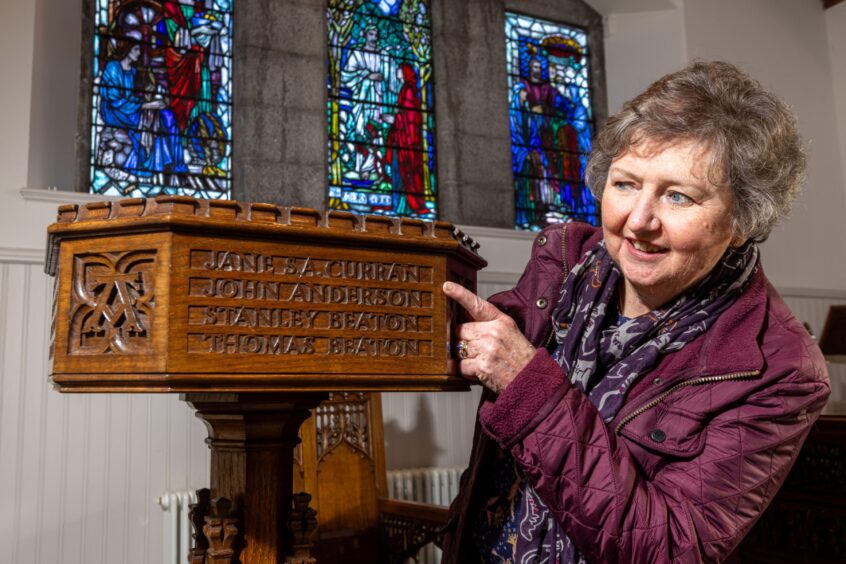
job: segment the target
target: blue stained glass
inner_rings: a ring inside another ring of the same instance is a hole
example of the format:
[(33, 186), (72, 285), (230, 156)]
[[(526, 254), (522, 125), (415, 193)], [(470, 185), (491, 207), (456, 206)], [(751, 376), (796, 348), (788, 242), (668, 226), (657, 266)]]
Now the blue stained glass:
[(428, 0), (330, 0), (326, 14), (328, 34), (328, 91), (327, 124), (329, 133), (328, 150), (328, 207), (358, 212), (435, 219), (437, 215), (433, 108), (434, 104), (431, 51), (431, 24)]
[(511, 13), (506, 13), (506, 59), (510, 97), (509, 106), (512, 147), (512, 168), (515, 192), (515, 221), (517, 229), (538, 230), (549, 224), (578, 219), (598, 225), (598, 205), (584, 182), (584, 172), (591, 147), (593, 120), (590, 98), (587, 37), (584, 31), (574, 27)]
[(231, 145), (232, 8), (229, 0), (180, 1), (176, 0), (97, 0), (94, 15), (94, 41), (90, 191), (98, 194), (147, 198), (159, 194), (186, 195), (202, 198), (229, 198), (231, 186)]

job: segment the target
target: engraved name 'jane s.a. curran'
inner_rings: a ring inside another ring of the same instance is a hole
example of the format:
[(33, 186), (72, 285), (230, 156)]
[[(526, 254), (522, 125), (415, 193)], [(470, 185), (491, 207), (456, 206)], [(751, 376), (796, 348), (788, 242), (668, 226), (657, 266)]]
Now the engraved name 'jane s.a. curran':
[(150, 330), (155, 306), (154, 293), (155, 250), (142, 250), (128, 252), (78, 254), (74, 256), (68, 352), (72, 354), (135, 354), (151, 352)]
[(288, 335), (243, 334), (217, 334), (189, 333), (188, 338), (188, 352), (193, 353), (272, 355), (338, 355), (364, 357), (432, 357), (432, 341), (426, 340), (356, 337), (331, 337)]
[(431, 283), (433, 279), (433, 269), (429, 266), (413, 264), (328, 258), (318, 258), (307, 256), (283, 256), (219, 250), (191, 250), (190, 267), (196, 270), (251, 273), (266, 273), (299, 278), (321, 278), (365, 281), (415, 283)]

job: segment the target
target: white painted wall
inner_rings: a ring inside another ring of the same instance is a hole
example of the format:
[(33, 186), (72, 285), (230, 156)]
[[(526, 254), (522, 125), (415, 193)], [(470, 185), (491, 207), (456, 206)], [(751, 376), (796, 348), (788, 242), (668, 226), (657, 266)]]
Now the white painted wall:
[(618, 112), (624, 103), (637, 95), (658, 78), (683, 66), (687, 61), (682, 9), (667, 9), (658, 11), (611, 13), (605, 17), (605, 41), (606, 69), (609, 115)]
[(81, 0), (37, 0), (31, 3), (36, 5), (32, 78), (32, 108), (30, 113), (28, 171), (27, 186), (41, 188), (52, 186), (65, 190), (73, 190), (75, 183), (75, 143), (77, 124), (77, 101), (79, 88), (81, 35)]
[[(0, 66), (3, 70), (3, 86), (0, 96), (0, 169), (0, 186), (4, 187), (13, 186), (19, 188), (25, 186), (27, 179), (27, 165), (31, 92), (32, 82), (33, 39), (35, 15), (35, 6), (34, 2), (17, 1), (8, 6), (4, 5), (4, 15), (0, 20)], [(7, 219), (9, 213), (0, 207), (0, 218)], [(4, 239), (0, 237), (0, 247), (4, 244)]]
[(828, 40), (829, 54), (829, 66), (832, 76), (835, 105), (836, 123), (839, 135), (840, 147), (840, 161), (846, 177), (846, 3), (841, 3), (825, 11), (826, 29), (826, 35)]
[(81, 0), (16, 0), (3, 7), (8, 12), (0, 21), (0, 66), (4, 71), (4, 81), (0, 96), (0, 187), (0, 248), (42, 248), (46, 236), (45, 229), (55, 216), (55, 204), (47, 206), (24, 202), (18, 190), (28, 186), (43, 189), (53, 185), (65, 190), (73, 190), (74, 166), (74, 140), (76, 125), (76, 98), (79, 76), (80, 22)]
[(828, 32), (842, 40), (846, 32), (846, 17), (840, 21), (827, 20), (819, 2), (788, 0), (684, 0), (685, 33), (689, 58), (722, 59), (738, 64), (793, 107), (798, 117), (800, 128), (808, 142), (809, 162), (806, 188), (790, 218), (762, 248), (763, 263), (768, 275), (777, 286), (843, 289), (846, 285), (846, 262), (842, 251), (846, 246), (846, 194), (835, 106), (835, 94), (829, 55)]

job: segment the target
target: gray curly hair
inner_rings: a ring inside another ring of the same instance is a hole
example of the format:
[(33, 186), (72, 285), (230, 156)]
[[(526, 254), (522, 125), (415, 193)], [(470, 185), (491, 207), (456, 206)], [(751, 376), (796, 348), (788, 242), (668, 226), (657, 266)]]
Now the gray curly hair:
[(733, 234), (742, 239), (765, 240), (776, 223), (788, 214), (804, 178), (806, 157), (794, 115), (787, 106), (741, 70), (729, 63), (697, 61), (656, 81), (644, 92), (624, 105), (622, 110), (610, 118), (596, 137), (586, 172), (586, 180), (595, 198), (601, 199), (612, 160), (643, 141), (665, 143), (683, 139), (696, 141), (712, 149), (713, 158), (709, 168), (709, 180), (715, 184), (728, 184), (734, 191), (735, 203), (732, 213)]

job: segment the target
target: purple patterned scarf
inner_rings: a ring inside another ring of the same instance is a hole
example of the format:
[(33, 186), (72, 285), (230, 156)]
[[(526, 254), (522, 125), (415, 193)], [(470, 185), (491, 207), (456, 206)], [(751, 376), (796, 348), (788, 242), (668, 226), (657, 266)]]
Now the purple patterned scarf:
[[(751, 279), (758, 265), (758, 248), (751, 242), (736, 249), (729, 248), (720, 261), (700, 283), (664, 308), (626, 321), (614, 330), (603, 330), (608, 324), (605, 318), (609, 310), (616, 316), (616, 307), (609, 305), (616, 292), (621, 273), (600, 241), (574, 268), (563, 285), (559, 302), (552, 315), (558, 347), (554, 356), (574, 385), (586, 393), (607, 422), (615, 417), (631, 384), (656, 365), (661, 355), (679, 350), (705, 331), (735, 301)], [(606, 369), (594, 386), (589, 385), (600, 365)]]
[[(553, 356), (576, 387), (583, 391), (597, 408), (604, 421), (609, 422), (616, 416), (629, 389), (639, 378), (653, 369), (664, 354), (678, 350), (706, 331), (712, 324), (742, 293), (758, 268), (758, 248), (750, 241), (736, 249), (729, 248), (720, 261), (702, 281), (662, 309), (631, 319), (625, 319), (617, 326), (605, 317), (619, 315), (613, 301), (622, 274), (600, 241), (573, 269), (564, 282), (559, 302), (552, 314), (557, 346)], [(514, 551), (514, 562), (582, 563), (584, 559), (549, 512), (547, 507), (528, 483), (523, 482), (524, 487), (520, 501), (518, 538)]]

